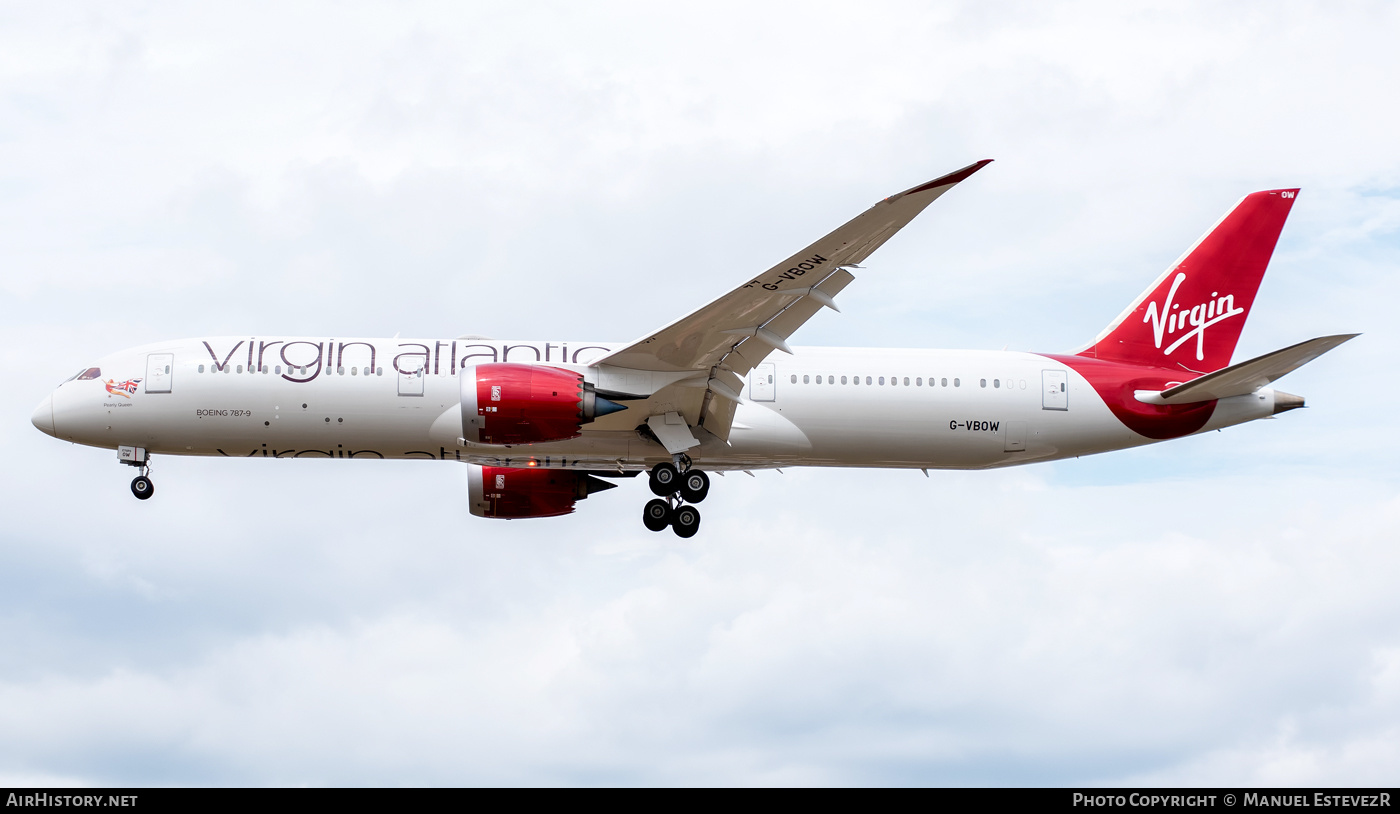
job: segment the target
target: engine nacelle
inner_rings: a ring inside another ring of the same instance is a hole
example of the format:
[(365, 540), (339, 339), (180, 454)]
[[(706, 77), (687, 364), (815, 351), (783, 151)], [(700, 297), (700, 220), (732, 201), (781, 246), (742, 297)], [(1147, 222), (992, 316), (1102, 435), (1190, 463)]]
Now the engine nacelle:
[(627, 408), (600, 396), (577, 372), (550, 366), (513, 363), (494, 363), (464, 367), (461, 372), (461, 404), (464, 438), (471, 443), (499, 445), (527, 444), (566, 440), (580, 436), (582, 426), (598, 417)]
[(468, 485), (471, 514), (488, 518), (515, 519), (557, 516), (572, 513), (577, 500), (585, 499), (592, 493), (615, 488), (615, 484), (582, 472), (559, 469), (488, 467), (469, 464)]

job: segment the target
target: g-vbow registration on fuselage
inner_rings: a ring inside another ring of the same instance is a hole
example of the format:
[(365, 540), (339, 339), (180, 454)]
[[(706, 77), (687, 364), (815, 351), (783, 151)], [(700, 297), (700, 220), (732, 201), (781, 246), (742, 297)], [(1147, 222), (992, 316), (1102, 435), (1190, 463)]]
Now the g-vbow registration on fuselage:
[(141, 469), (131, 488), (143, 500), (154, 494), (147, 467), (154, 454), (242, 457), (451, 460), (468, 464), (470, 511), (482, 517), (523, 518), (570, 514), (578, 500), (646, 470), (656, 499), (646, 504), (642, 518), (649, 529), (693, 536), (712, 472), (796, 466), (974, 469), (1008, 466), (1122, 449), (1265, 418), (1303, 405), (1303, 399), (1271, 388), (1270, 383), (1355, 335), (1323, 336), (1231, 366), (1231, 357), (1297, 190), (1268, 190), (1247, 195), (1083, 350), (1065, 354), (907, 349), (789, 347), (788, 339), (854, 280), (852, 270), (932, 202), (990, 162), (983, 161), (883, 200), (825, 237), (713, 302), (635, 342), (525, 341), (278, 336), (205, 337), (142, 346), (104, 357), (59, 386), (34, 410), (34, 426), (59, 439), (118, 450), (118, 460)]

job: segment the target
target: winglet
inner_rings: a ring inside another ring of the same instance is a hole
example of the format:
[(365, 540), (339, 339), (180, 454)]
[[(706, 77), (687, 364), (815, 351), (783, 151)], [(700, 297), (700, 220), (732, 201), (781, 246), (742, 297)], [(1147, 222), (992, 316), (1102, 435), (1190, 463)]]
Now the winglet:
[(953, 185), (966, 179), (994, 160), (984, 159), (968, 166), (887, 198), (888, 201), (893, 201), (910, 194), (916, 193), (943, 186)]

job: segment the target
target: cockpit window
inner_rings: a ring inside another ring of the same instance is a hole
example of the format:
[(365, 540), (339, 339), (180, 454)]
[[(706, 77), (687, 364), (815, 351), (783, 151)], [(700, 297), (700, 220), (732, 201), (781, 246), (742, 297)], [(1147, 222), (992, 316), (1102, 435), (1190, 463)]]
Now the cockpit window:
[(87, 380), (99, 378), (101, 374), (100, 368), (95, 367), (82, 370), (62, 382), (65, 383), (77, 380)]

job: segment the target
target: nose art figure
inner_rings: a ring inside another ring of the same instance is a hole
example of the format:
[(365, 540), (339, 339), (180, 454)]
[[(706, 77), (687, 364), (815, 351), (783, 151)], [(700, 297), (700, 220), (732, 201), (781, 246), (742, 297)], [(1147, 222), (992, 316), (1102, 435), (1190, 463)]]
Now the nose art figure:
[(31, 420), (35, 427), (49, 436), (56, 436), (53, 419), (52, 394), (48, 394), (36, 408), (31, 416)]

